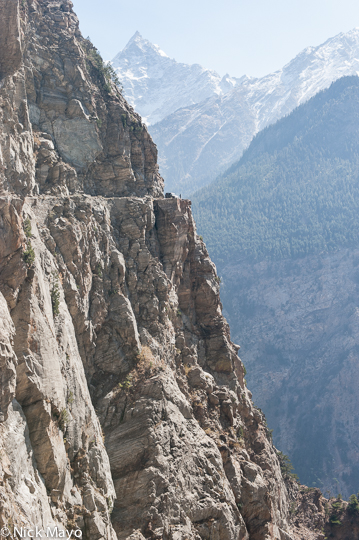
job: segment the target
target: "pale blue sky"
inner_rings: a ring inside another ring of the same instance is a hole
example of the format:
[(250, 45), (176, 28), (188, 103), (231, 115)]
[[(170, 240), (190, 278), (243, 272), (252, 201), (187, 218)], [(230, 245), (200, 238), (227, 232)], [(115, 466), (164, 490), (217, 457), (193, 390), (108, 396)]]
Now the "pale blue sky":
[(171, 57), (186, 63), (198, 63), (223, 75), (227, 72), (238, 77), (244, 74), (262, 76), (281, 67), (308, 45), (318, 45), (338, 33), (347, 31), (359, 25), (359, 0), (158, 0), (73, 0), (75, 9), (80, 19), (80, 27), (85, 37), (90, 36), (93, 42), (99, 49), (105, 59), (111, 59), (122, 49), (137, 29), (146, 38), (157, 44)]

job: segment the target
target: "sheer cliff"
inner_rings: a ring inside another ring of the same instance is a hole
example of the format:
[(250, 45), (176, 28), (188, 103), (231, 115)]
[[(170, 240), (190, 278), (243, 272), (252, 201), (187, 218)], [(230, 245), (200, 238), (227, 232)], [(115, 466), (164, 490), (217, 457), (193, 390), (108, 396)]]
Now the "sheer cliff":
[(326, 524), (325, 502), (318, 491), (308, 493), (284, 475), (262, 413), (254, 407), (244, 381), (244, 370), (221, 310), (218, 277), (202, 240), (197, 236), (189, 200), (163, 199), (163, 182), (158, 173), (156, 148), (140, 118), (118, 92), (105, 65), (91, 43), (81, 37), (71, 1), (0, 0), (0, 311), (0, 376), (0, 526), (2, 536), (19, 537), (18, 530), (57, 531), (59, 537), (65, 537), (64, 529), (89, 540), (112, 539), (233, 539), (270, 540), (324, 539), (321, 529)]

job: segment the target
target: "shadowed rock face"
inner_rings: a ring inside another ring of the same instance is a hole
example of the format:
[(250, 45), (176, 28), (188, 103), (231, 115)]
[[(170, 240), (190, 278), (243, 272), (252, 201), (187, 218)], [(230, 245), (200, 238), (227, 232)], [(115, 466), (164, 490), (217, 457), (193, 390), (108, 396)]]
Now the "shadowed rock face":
[(20, 26), (18, 2), (14, 0), (0, 0), (0, 48), (1, 52), (0, 63), (0, 77), (2, 78), (20, 68), (22, 57), (20, 31)]
[(325, 519), (320, 492), (309, 510), (315, 518), (307, 527), (302, 519), (292, 522), (288, 509), (306, 500), (296, 485), (287, 480), (288, 491), (262, 414), (254, 407), (244, 381), (243, 367), (221, 311), (218, 277), (204, 245), (196, 233), (189, 201), (162, 198), (162, 180), (157, 173), (156, 150), (141, 120), (91, 60), (91, 47), (80, 35), (70, 1), (23, 2), (18, 14), (24, 39), (22, 63), (5, 76), (0, 91), (0, 179), (0, 367), (1, 371), (0, 414), (0, 526), (80, 529), (87, 540), (133, 538), (260, 540), (319, 539)]

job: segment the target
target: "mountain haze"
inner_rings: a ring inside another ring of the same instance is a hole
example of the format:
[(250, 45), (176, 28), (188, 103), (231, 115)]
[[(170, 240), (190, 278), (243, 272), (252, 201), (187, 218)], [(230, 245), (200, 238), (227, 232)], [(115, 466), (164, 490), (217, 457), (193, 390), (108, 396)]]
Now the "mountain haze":
[(282, 119), (257, 135), (239, 162), (235, 164), (220, 178), (193, 196), (193, 207), (199, 230), (206, 242), (223, 279), (222, 298), (235, 338), (241, 341), (243, 358), (248, 371), (247, 380), (274, 433), (274, 441), (284, 452), (289, 454), (302, 481), (347, 496), (359, 487), (357, 447), (359, 440), (356, 424), (359, 404), (356, 386), (359, 380), (359, 304), (358, 273), (359, 249), (359, 77), (342, 78)]
[(158, 122), (181, 107), (197, 103), (213, 95), (221, 95), (227, 92), (237, 84), (237, 80), (227, 75), (222, 78), (213, 70), (205, 69), (198, 64), (190, 65), (179, 63), (169, 57), (157, 46), (142, 37), (137, 31), (123, 50), (114, 57), (112, 63), (124, 88), (124, 94), (132, 106), (140, 113), (147, 125)]
[[(225, 76), (226, 83), (215, 73), (197, 66), (179, 64), (165, 56), (154, 46), (136, 35), (116, 58), (113, 65), (119, 65), (118, 74), (124, 85), (126, 96), (145, 118), (149, 119), (151, 134), (158, 147), (160, 168), (165, 180), (167, 190), (190, 194), (200, 187), (209, 183), (239, 158), (256, 133), (285, 115), (342, 76), (358, 74), (359, 70), (359, 29), (355, 28), (347, 33), (341, 33), (318, 46), (306, 48), (282, 69), (261, 78), (242, 77), (238, 79)], [(160, 107), (162, 112), (155, 112)]]
[(222, 267), (229, 258), (238, 261), (247, 256), (260, 261), (263, 257), (278, 258), (303, 256), (316, 251), (330, 251), (345, 246), (355, 245), (359, 239), (359, 183), (359, 78), (355, 76), (337, 80), (328, 90), (320, 92), (306, 104), (299, 107), (288, 116), (262, 131), (255, 137), (239, 162), (233, 165), (217, 180), (193, 195), (193, 204), (201, 231), (205, 232), (208, 245), (218, 264)]

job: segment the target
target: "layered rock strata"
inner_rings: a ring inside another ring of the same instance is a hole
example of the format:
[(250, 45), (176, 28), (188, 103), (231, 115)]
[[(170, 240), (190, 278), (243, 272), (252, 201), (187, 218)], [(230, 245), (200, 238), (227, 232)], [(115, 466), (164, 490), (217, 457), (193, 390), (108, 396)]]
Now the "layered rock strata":
[(1, 389), (0, 434), (0, 527), (7, 527), (14, 537), (14, 529), (56, 528), (79, 531), (88, 540), (137, 538), (282, 540), (324, 537), (318, 528), (325, 522), (316, 505), (310, 509), (318, 518), (308, 526), (301, 520), (292, 524), (290, 508), (300, 503), (297, 487), (287, 491), (262, 413), (254, 407), (244, 381), (244, 371), (220, 308), (219, 279), (204, 245), (196, 233), (189, 201), (162, 198), (162, 180), (158, 174), (156, 149), (139, 117), (122, 98), (90, 43), (81, 37), (71, 2), (50, 0), (0, 1), (0, 36), (8, 36), (9, 47), (1, 47), (0, 116), (0, 345)]

